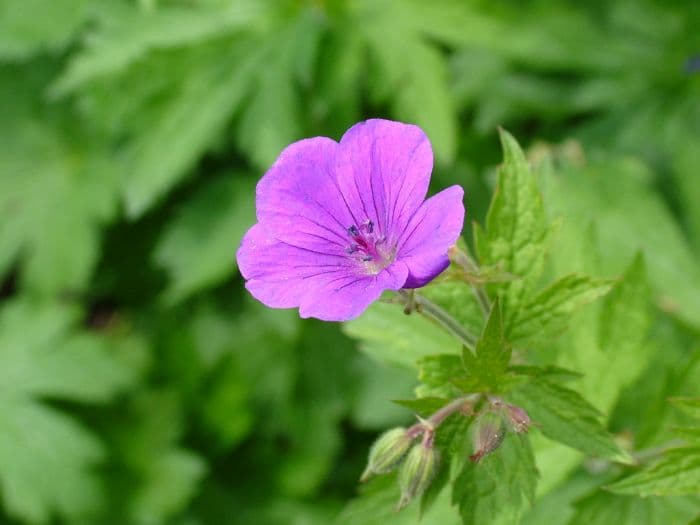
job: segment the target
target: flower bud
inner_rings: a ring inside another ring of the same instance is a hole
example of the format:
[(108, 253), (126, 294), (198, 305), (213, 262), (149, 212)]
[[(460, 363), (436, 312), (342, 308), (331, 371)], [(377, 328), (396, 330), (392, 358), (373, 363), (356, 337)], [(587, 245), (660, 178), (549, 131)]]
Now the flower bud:
[(480, 416), (476, 423), (473, 437), (474, 453), (468, 458), (472, 461), (477, 462), (482, 458), (497, 449), (501, 444), (505, 436), (506, 429), (501, 415), (489, 412)]
[(512, 405), (506, 405), (506, 411), (510, 425), (514, 432), (519, 433), (527, 432), (531, 425), (531, 421), (529, 416), (525, 410), (519, 407)]
[(400, 510), (410, 503), (415, 497), (419, 496), (429, 487), (439, 468), (439, 451), (432, 446), (425, 443), (419, 443), (412, 448), (401, 467), (398, 477), (399, 484), (401, 491), (401, 496), (396, 510)]
[(360, 481), (363, 482), (369, 479), (373, 475), (387, 473), (393, 470), (403, 460), (411, 445), (414, 438), (410, 436), (405, 428), (399, 427), (390, 430), (381, 435), (371, 447), (367, 466), (361, 477)]

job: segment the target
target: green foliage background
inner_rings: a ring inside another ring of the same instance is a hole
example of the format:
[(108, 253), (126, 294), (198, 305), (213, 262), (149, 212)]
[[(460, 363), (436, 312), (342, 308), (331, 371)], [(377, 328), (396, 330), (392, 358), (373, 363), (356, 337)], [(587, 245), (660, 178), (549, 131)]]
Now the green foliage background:
[[(468, 217), (488, 226), (485, 244), (496, 229), (485, 218), (502, 155), (496, 128), (507, 127), (529, 151), (545, 213), (556, 228), (528, 230), (529, 254), (515, 253), (512, 270), (539, 264), (547, 239), (553, 239), (545, 275), (581, 272), (623, 283), (570, 319), (568, 302), (547, 326), (557, 337), (530, 321), (505, 317), (505, 333), (532, 346), (534, 359), (583, 373), (569, 385), (601, 410), (610, 430), (638, 450), (673, 439), (684, 418), (666, 402), (670, 396), (700, 396), (700, 74), (690, 60), (700, 54), (700, 3), (680, 0), (550, 1), (524, 0), (0, 0), (0, 524), (330, 524), (353, 496), (371, 442), (384, 428), (411, 422), (411, 412), (389, 401), (410, 398), (417, 383), (416, 363), (425, 355), (457, 352), (454, 341), (420, 318), (407, 322), (398, 306), (381, 304), (347, 327), (299, 320), (295, 312), (267, 310), (246, 295), (235, 265), (235, 249), (254, 218), (254, 184), (284, 146), (307, 135), (336, 137), (358, 120), (379, 116), (418, 123), (430, 136), (436, 156), (433, 188), (458, 183), (466, 188)], [(617, 482), (618, 492), (600, 490), (620, 474), (544, 437), (535, 428), (533, 442), (540, 479), (535, 506), (497, 523), (550, 524), (686, 524), (700, 512), (698, 462), (687, 469), (695, 477), (681, 494), (630, 476)], [(382, 491), (345, 509), (340, 522), (361, 525), (416, 523), (415, 508), (397, 516)], [(457, 524), (445, 492), (422, 523)], [(437, 285), (428, 293), (447, 304), (460, 304), (459, 290)], [(506, 285), (506, 301), (517, 301), (534, 282)], [(588, 281), (560, 285), (592, 294), (600, 295)], [(519, 395), (537, 404), (542, 391), (524, 389)], [(552, 406), (550, 417), (569, 418), (562, 407)], [(482, 262), (504, 255), (479, 249)], [(468, 326), (473, 317), (462, 307), (460, 320)], [(573, 436), (561, 441), (586, 452)], [(551, 291), (532, 300), (546, 305)], [(486, 506), (467, 511), (492, 515)]]

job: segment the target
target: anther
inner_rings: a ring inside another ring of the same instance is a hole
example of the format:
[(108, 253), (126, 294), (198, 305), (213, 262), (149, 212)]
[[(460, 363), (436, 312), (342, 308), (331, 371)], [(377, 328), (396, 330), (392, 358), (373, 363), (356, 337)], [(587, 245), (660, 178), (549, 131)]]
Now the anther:
[(355, 225), (351, 225), (348, 229), (348, 233), (353, 237), (357, 237), (361, 234), (360, 233), (358, 229)]

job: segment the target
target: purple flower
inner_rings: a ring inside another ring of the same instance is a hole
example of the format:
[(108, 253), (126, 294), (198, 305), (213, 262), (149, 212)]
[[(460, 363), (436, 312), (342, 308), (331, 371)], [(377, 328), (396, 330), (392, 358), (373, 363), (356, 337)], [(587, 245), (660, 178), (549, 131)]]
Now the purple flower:
[(287, 147), (256, 186), (257, 222), (246, 234), (237, 253), (239, 267), (251, 294), (266, 305), (275, 308), (299, 307), (300, 316), (332, 321), (344, 321), (358, 316), (386, 290), (420, 287), (432, 280), (448, 266), (447, 250), (460, 235), (464, 220), (463, 189), (454, 185), (425, 201), (433, 163), (432, 149), (426, 135), (416, 126), (386, 120), (374, 119), (357, 124), (347, 131), (339, 143), (323, 136), (298, 141)]

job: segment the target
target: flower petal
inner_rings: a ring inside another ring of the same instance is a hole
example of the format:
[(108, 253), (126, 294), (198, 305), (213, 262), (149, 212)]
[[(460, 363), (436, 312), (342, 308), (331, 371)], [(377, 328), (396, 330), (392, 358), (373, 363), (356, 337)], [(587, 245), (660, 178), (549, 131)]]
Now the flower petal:
[(408, 268), (401, 262), (396, 262), (376, 275), (358, 277), (351, 275), (341, 276), (325, 279), (325, 283), (319, 288), (310, 289), (303, 299), (299, 311), (301, 318), (313, 317), (327, 321), (347, 321), (358, 316), (386, 290), (397, 290), (403, 287), (408, 275)]
[(310, 287), (320, 286), (328, 280), (352, 274), (352, 270), (346, 257), (322, 253), (309, 249), (290, 245), (273, 237), (261, 224), (256, 224), (246, 234), (237, 253), (237, 260), (241, 274), (247, 280), (246, 287), (254, 297), (269, 307), (278, 308), (298, 307)]
[(258, 183), (256, 192), (257, 214), (258, 220), (269, 231), (274, 232), (277, 239), (293, 245), (330, 253), (341, 254), (350, 243), (346, 229), (354, 223), (354, 218), (338, 187), (333, 170), (339, 143), (325, 137), (317, 137), (299, 141), (287, 147)]
[(465, 212), (463, 201), (463, 189), (459, 186), (452, 186), (435, 195), (424, 202), (408, 223), (399, 240), (397, 259), (402, 261), (409, 267), (409, 277), (404, 287), (413, 288), (422, 286), (426, 284), (444, 270), (448, 265), (447, 251), (457, 240), (462, 230)]
[(356, 214), (359, 221), (371, 219), (391, 243), (396, 240), (395, 233), (401, 232), (410, 218), (424, 200), (428, 187), (433, 164), (432, 148), (424, 132), (417, 126), (379, 119), (373, 119), (357, 124), (348, 130), (341, 139), (336, 162), (336, 178), (345, 199)]

